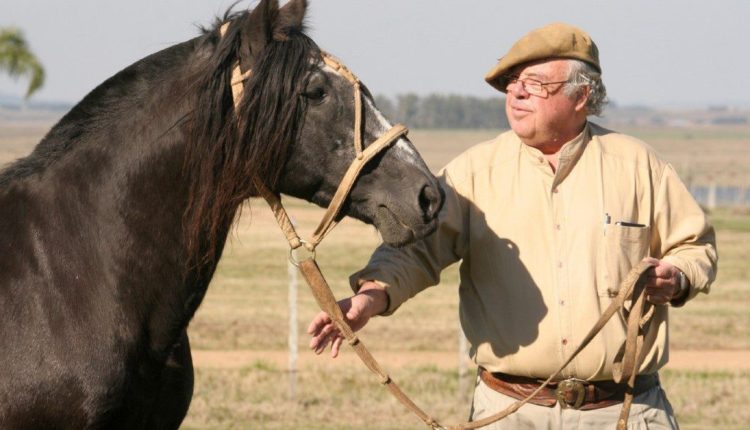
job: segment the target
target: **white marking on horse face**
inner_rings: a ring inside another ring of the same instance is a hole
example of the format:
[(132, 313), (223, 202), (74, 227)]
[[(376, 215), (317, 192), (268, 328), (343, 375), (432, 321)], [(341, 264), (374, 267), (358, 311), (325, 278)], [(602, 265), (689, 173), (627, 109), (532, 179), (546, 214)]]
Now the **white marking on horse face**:
[[(411, 164), (419, 165), (418, 161), (419, 157), (416, 151), (408, 141), (401, 136), (394, 144), (395, 152), (396, 157)], [(363, 99), (365, 103), (365, 110), (364, 114), (369, 111), (373, 113), (378, 122), (376, 132), (374, 134), (379, 137), (392, 128), (392, 125), (375, 106), (371, 98), (367, 96), (363, 93)], [(342, 77), (337, 71), (327, 64), (324, 64), (323, 71), (332, 75)]]
[[(413, 164), (417, 164), (418, 156), (415, 150), (407, 140), (401, 137), (394, 143), (394, 148), (397, 149), (396, 154), (397, 158), (398, 158)], [(368, 109), (374, 113), (379, 123), (379, 128), (377, 135), (380, 136), (392, 128), (392, 125), (375, 106), (373, 101), (369, 97), (365, 96), (364, 99)]]

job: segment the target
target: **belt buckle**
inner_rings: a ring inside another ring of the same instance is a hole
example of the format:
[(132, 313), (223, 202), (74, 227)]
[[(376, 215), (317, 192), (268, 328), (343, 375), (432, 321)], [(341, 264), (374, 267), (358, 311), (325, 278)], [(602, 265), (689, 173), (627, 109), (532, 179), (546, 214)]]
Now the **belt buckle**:
[[(585, 381), (574, 378), (569, 378), (558, 383), (555, 392), (556, 398), (562, 409), (570, 408), (575, 409), (579, 409), (585, 400)], [(566, 394), (569, 393), (574, 393), (574, 401), (569, 404)]]

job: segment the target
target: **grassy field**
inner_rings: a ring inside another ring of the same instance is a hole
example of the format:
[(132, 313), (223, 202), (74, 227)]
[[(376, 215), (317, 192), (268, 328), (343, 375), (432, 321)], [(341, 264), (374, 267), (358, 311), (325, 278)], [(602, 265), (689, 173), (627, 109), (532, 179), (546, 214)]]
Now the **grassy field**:
[[(344, 365), (321, 356), (317, 361), (307, 359), (297, 374), (297, 396), (291, 399), (288, 369), (277, 361), (258, 359), (241, 368), (199, 368), (197, 374), (197, 396), (185, 427), (194, 429), (233, 428), (295, 428), (299, 426), (332, 429), (360, 428), (375, 429), (422, 428), (421, 424), (390, 398), (361, 364), (349, 359)], [(221, 267), (203, 305), (191, 326), (191, 338), (196, 349), (283, 351), (287, 346), (287, 314), (286, 247), (262, 202), (252, 202), (252, 215), (242, 219), (221, 263)], [(428, 290), (417, 299), (409, 302), (392, 317), (375, 319), (360, 335), (377, 356), (386, 355), (383, 364), (415, 399), (432, 413), (453, 424), (465, 418), (471, 390), (471, 380), (461, 391), (456, 370), (457, 332), (456, 267), (447, 271), (440, 286)], [(750, 314), (746, 311), (750, 298), (750, 280), (744, 257), (750, 254), (750, 230), (746, 225), (746, 215), (727, 212), (716, 212), (712, 217), (718, 225), (729, 226), (720, 231), (721, 271), (711, 293), (672, 313), (672, 348), (677, 349), (750, 349)], [(749, 396), (750, 371), (726, 369), (719, 371), (665, 371), (663, 381), (684, 428), (741, 428), (750, 421), (750, 411), (739, 407)], [(372, 228), (348, 220), (338, 227), (319, 250), (318, 259), (338, 297), (349, 294), (346, 276), (364, 263), (378, 240)], [(450, 359), (433, 364), (390, 362), (397, 354), (427, 353), (445, 351)], [(305, 286), (301, 285), (298, 328), (301, 333), (317, 309)], [(319, 211), (294, 201), (293, 208), (303, 231), (311, 231)], [(301, 335), (299, 348), (304, 349), (307, 339)]]
[[(425, 427), (393, 400), (363, 366), (351, 360), (352, 351), (345, 351), (341, 360), (303, 358), (296, 374), (290, 374), (283, 360), (289, 328), (287, 309), (287, 245), (263, 201), (250, 201), (227, 244), (218, 272), (203, 303), (189, 329), (193, 348), (202, 351), (256, 351), (259, 358), (233, 366), (202, 364), (196, 368), (195, 397), (183, 428), (195, 430), (222, 429), (417, 429)], [(375, 353), (397, 382), (423, 407), (449, 425), (466, 419), (473, 384), (470, 378), (458, 378), (457, 270), (454, 266), (445, 272), (441, 284), (405, 305), (391, 318), (375, 318), (360, 336)], [(745, 260), (750, 254), (750, 212), (723, 210), (709, 214), (718, 231), (720, 274), (709, 294), (672, 313), (671, 345), (675, 350), (700, 349), (750, 350), (750, 271)], [(750, 410), (743, 407), (750, 396), (750, 371), (727, 368), (723, 370), (666, 370), (662, 379), (683, 428), (750, 429)], [(691, 177), (727, 177), (734, 170), (734, 179), (747, 184), (743, 167), (750, 158), (750, 128), (710, 129), (662, 129), (628, 130), (631, 134), (642, 137)], [(347, 219), (329, 237), (318, 250), (318, 260), (338, 298), (349, 294), (347, 275), (363, 265), (380, 239), (373, 228)], [(416, 130), (409, 134), (434, 171), (471, 144), (494, 137), (497, 131), (442, 131)], [(0, 164), (27, 153), (49, 126), (44, 124), (18, 125), (0, 124)], [(311, 232), (323, 211), (294, 199), (288, 205), (303, 235)], [(298, 324), (300, 350), (305, 350), (308, 341), (303, 331), (317, 309), (311, 296), (300, 283)], [(296, 383), (292, 395), (292, 375)]]

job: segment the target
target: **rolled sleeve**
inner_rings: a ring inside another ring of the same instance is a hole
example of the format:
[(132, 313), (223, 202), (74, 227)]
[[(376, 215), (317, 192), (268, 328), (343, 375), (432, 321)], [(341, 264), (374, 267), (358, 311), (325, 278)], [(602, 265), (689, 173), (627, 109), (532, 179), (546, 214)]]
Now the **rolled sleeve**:
[(437, 230), (426, 238), (401, 248), (395, 248), (384, 244), (377, 249), (370, 259), (366, 267), (350, 276), (350, 284), (355, 293), (365, 281), (375, 281), (384, 288), (389, 298), (389, 307), (382, 315), (390, 315), (409, 299), (428, 287), (436, 285), (440, 282), (440, 273), (444, 268), (460, 259), (463, 251), (463, 236), (466, 208), (465, 199), (460, 193), (448, 172), (450, 165), (439, 174), (438, 178), (445, 193), (445, 203), (440, 213)]
[(658, 230), (662, 259), (680, 269), (686, 276), (690, 283), (689, 293), (681, 300), (672, 302), (672, 306), (681, 306), (700, 293), (708, 293), (711, 285), (715, 279), (717, 270), (718, 254), (716, 249), (714, 229), (709, 223), (705, 214), (679, 178), (671, 165), (666, 165), (662, 173), (657, 196), (655, 219)]

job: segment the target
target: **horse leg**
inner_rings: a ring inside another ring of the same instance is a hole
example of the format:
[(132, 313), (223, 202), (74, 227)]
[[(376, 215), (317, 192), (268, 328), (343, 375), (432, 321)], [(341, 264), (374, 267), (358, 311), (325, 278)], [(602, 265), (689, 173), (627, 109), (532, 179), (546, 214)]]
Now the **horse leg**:
[(186, 415), (192, 398), (194, 377), (192, 359), (187, 331), (183, 331), (181, 337), (167, 361), (162, 376), (162, 384), (154, 404), (152, 415), (144, 429), (155, 430), (177, 430), (182, 422)]

